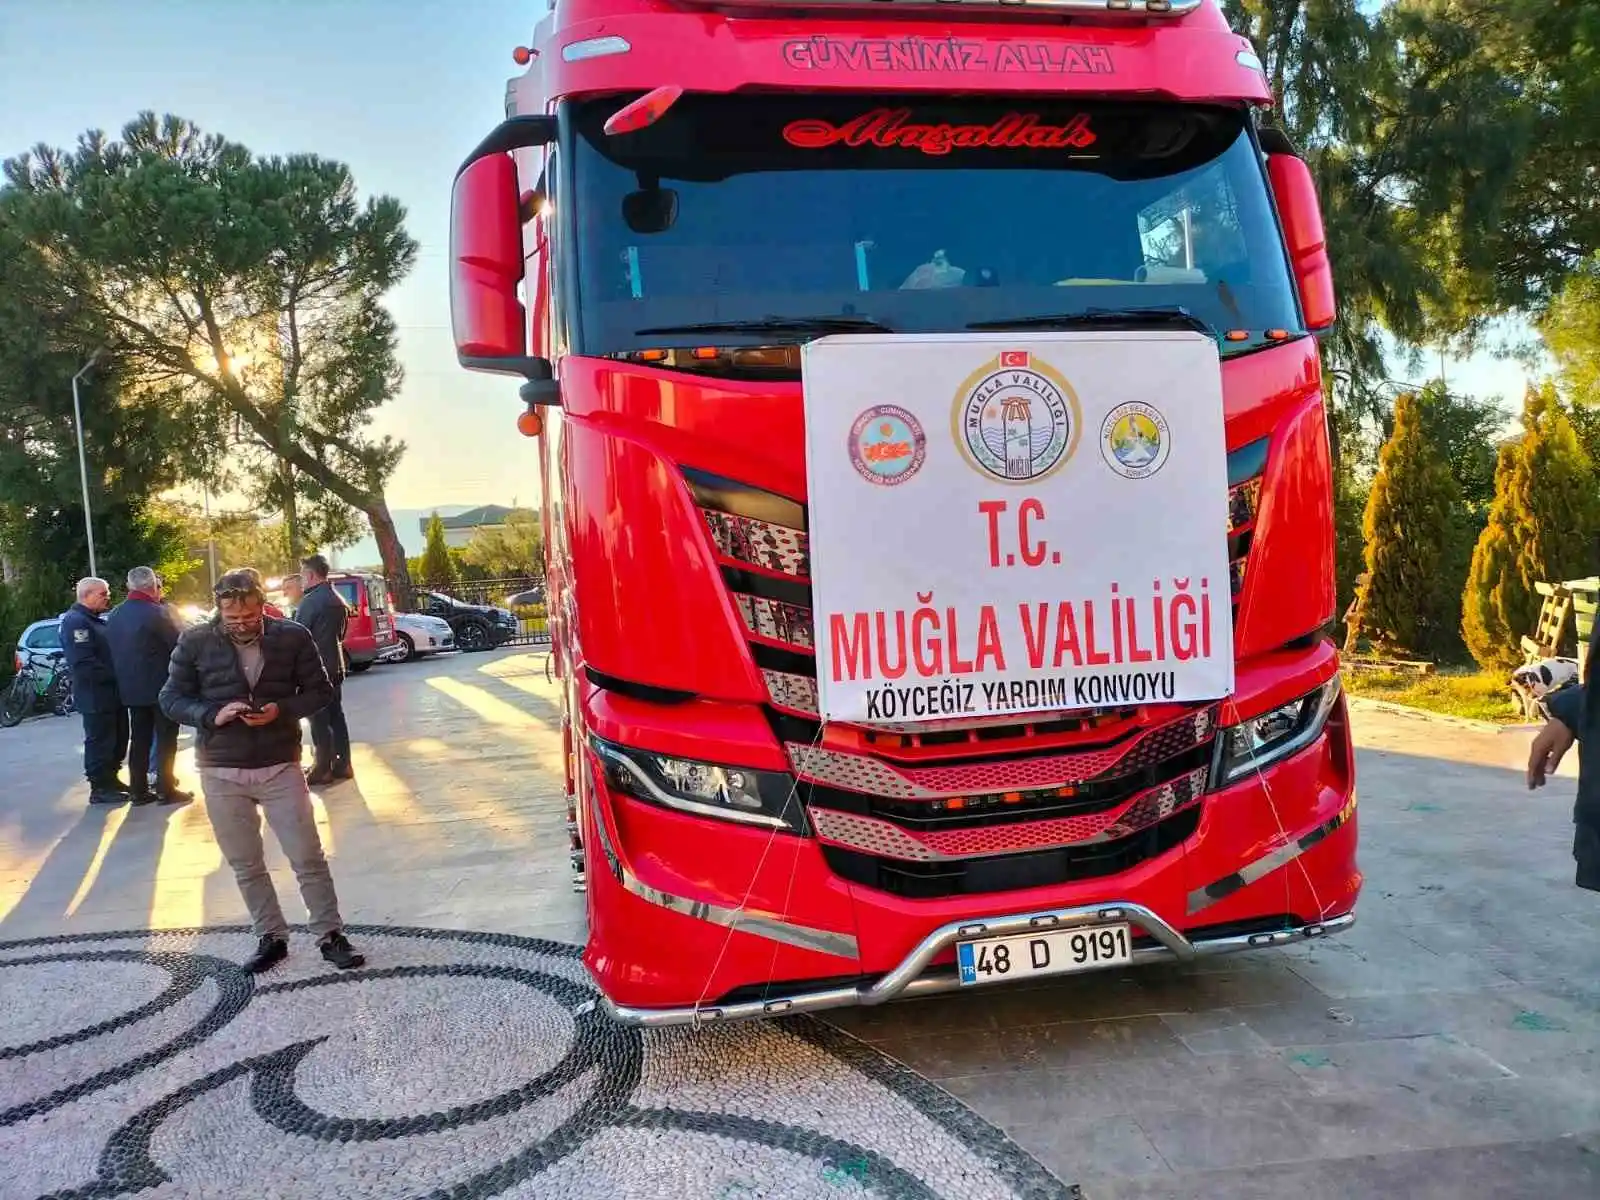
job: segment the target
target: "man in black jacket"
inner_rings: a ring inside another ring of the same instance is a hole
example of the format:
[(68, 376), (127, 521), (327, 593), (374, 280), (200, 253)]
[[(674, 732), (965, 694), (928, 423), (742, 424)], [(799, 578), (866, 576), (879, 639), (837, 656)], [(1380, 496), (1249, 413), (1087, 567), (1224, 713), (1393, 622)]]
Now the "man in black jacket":
[(328, 581), (330, 567), (324, 555), (314, 554), (301, 560), (303, 593), (295, 602), (294, 620), (311, 632), (333, 689), (332, 701), (309, 719), (315, 757), (306, 779), (311, 786), (318, 786), (353, 777), (348, 727), (342, 705), (342, 686), (346, 673), (343, 643), (348, 627), (348, 606)]
[(1583, 683), (1554, 692), (1546, 699), (1552, 718), (1533, 739), (1527, 776), (1529, 789), (1543, 786), (1576, 740), (1579, 746), (1579, 774), (1577, 799), (1574, 810), (1574, 857), (1576, 864), (1576, 887), (1600, 892), (1600, 700), (1595, 693), (1595, 674), (1600, 657), (1600, 621), (1596, 622), (1590, 638)]
[(243, 965), (252, 973), (266, 970), (286, 957), (288, 927), (264, 860), (260, 818), (264, 814), (294, 870), (323, 957), (341, 969), (360, 967), (364, 961), (345, 937), (332, 878), (320, 842), (306, 780), (300, 770), (300, 721), (328, 703), (332, 689), (311, 635), (297, 623), (266, 616), (260, 578), (247, 569), (226, 573), (214, 587), (219, 612), (211, 621), (183, 632), (173, 653), (159, 703), (169, 718), (197, 729), (197, 761), (209, 819), (220, 849), (233, 869), (259, 939), (257, 952)]
[[(168, 664), (181, 632), (177, 618), (162, 600), (162, 584), (151, 567), (137, 566), (127, 574), (128, 597), (111, 611), (105, 622), (122, 703), (128, 711), (129, 745), (128, 759), (133, 805), (192, 803), (193, 796), (177, 788), (174, 771), (178, 726), (159, 709), (159, 693), (168, 676)], [(152, 742), (155, 750), (155, 787), (152, 792), (149, 781)]]
[(88, 576), (76, 584), (76, 603), (61, 616), (59, 635), (72, 682), (75, 706), (80, 714), (84, 731), (84, 772), (90, 784), (90, 804), (112, 804), (127, 801), (131, 790), (117, 777), (128, 748), (128, 720), (120, 696), (104, 615), (110, 604), (109, 585), (102, 579)]

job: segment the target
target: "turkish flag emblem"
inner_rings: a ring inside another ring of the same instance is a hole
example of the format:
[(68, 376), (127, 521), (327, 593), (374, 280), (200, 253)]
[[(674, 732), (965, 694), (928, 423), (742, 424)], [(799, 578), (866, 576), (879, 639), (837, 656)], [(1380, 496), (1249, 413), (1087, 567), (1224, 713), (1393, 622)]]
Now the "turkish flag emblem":
[(999, 358), (1000, 368), (1028, 368), (1030, 360), (1030, 352), (1019, 350), (1001, 352)]

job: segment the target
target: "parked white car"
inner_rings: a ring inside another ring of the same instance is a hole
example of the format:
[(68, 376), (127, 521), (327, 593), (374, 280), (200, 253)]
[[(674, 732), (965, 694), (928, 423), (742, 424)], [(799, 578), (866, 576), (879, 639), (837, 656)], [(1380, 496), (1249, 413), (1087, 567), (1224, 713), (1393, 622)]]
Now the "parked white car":
[(456, 649), (454, 633), (449, 624), (441, 618), (417, 613), (393, 613), (397, 637), (397, 646), (393, 656), (396, 661), (412, 661), (428, 655)]

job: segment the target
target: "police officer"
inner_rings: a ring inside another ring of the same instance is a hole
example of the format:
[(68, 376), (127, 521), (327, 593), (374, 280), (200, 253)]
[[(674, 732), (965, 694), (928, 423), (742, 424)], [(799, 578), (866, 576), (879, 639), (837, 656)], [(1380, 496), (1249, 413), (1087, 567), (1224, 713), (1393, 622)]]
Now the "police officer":
[(118, 777), (128, 747), (129, 735), (127, 713), (121, 702), (104, 615), (110, 604), (110, 589), (104, 579), (90, 577), (79, 580), (76, 587), (77, 602), (61, 616), (60, 637), (73, 686), (74, 702), (84, 727), (84, 770), (91, 787), (90, 804), (114, 804), (129, 800), (130, 790)]

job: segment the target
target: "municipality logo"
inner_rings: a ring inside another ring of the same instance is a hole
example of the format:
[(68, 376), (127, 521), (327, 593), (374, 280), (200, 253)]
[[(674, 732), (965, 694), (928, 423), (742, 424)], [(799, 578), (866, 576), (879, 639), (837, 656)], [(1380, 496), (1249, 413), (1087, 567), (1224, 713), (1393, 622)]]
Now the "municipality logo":
[(1081, 415), (1078, 400), (1066, 378), (1044, 361), (1024, 350), (1006, 350), (965, 379), (955, 398), (952, 421), (955, 440), (970, 464), (981, 473), (1007, 483), (1032, 483), (1055, 473), (1070, 459), (1080, 438)]
[(1168, 423), (1160, 411), (1150, 404), (1135, 401), (1119, 405), (1110, 411), (1102, 424), (1101, 437), (1102, 456), (1112, 471), (1126, 479), (1135, 480), (1147, 478), (1160, 470), (1169, 457), (1172, 439)]

